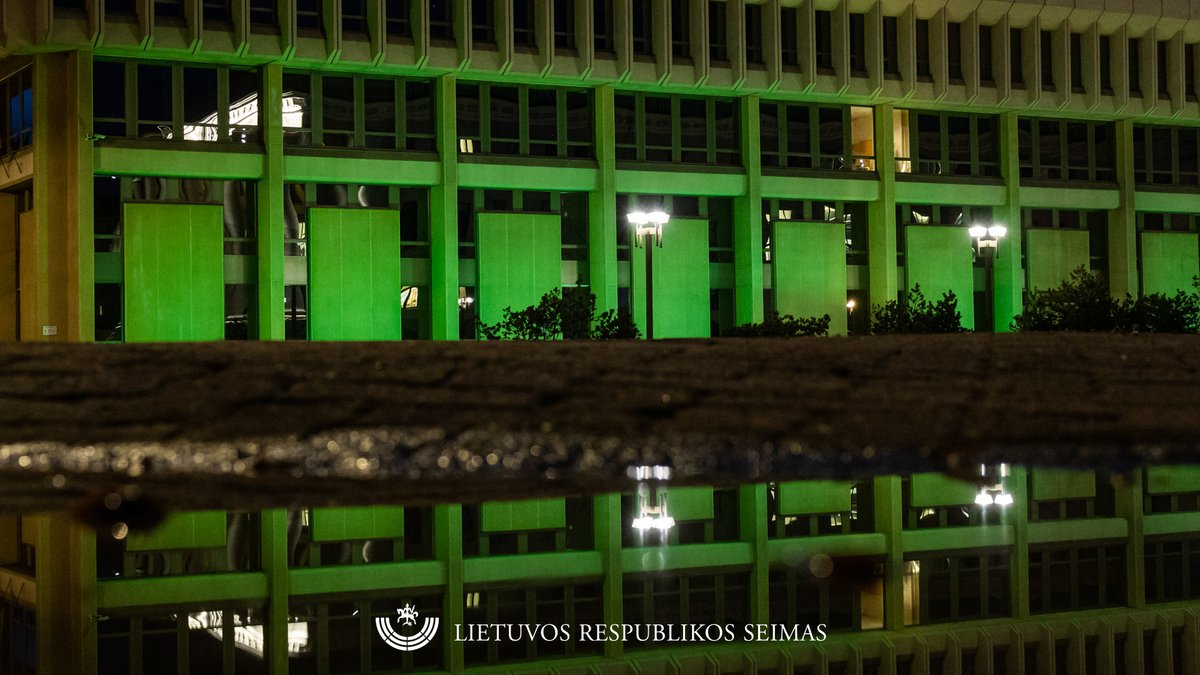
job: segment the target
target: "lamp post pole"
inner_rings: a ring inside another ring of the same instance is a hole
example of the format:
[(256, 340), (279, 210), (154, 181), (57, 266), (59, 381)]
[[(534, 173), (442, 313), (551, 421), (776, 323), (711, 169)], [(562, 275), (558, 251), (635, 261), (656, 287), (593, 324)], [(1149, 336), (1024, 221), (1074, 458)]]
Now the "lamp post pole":
[[(669, 220), (669, 215), (662, 211), (653, 211), (648, 213), (641, 211), (635, 211), (628, 214), (627, 218), (633, 229), (634, 242), (636, 246), (645, 248), (645, 260), (646, 268), (645, 272), (646, 286), (645, 290), (646, 306), (646, 336), (648, 340), (654, 338), (653, 323), (653, 249), (662, 245), (662, 228)], [(648, 243), (646, 239), (654, 239)]]
[(974, 253), (977, 258), (982, 257), (984, 262), (985, 272), (985, 297), (988, 310), (988, 325), (991, 333), (995, 331), (994, 312), (994, 263), (1000, 239), (1006, 236), (1007, 228), (1002, 225), (985, 226), (981, 225), (976, 225), (969, 228), (969, 234), (974, 240)]

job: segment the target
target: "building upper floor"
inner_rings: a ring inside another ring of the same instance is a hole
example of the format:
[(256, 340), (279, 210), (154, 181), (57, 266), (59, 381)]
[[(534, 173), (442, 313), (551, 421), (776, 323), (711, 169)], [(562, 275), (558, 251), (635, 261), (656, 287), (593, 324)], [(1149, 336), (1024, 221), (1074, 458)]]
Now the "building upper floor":
[(1184, 1), (1154, 4), (1082, 2), (1069, 7), (1020, 2), (931, 4), (838, 0), (424, 0), (39, 0), (6, 4), (0, 15), (0, 56), (66, 49), (92, 49), (101, 55), (132, 54), (185, 61), (279, 62), (391, 73), (463, 73), (565, 83), (621, 82), (644, 87), (830, 97), (854, 102), (901, 101), (1163, 118), (1200, 113), (1195, 76), (1200, 29), (1195, 4)]

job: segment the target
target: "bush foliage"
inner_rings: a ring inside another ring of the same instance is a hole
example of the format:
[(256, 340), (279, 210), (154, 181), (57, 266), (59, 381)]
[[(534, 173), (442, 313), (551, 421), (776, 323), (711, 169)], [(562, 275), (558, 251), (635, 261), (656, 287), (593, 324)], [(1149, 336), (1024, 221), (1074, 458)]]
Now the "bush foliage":
[(791, 315), (781, 315), (776, 312), (771, 312), (762, 322), (743, 324), (726, 332), (727, 337), (793, 337), (828, 336), (831, 319), (828, 314), (818, 317), (797, 318)]
[[(1014, 319), (1013, 329), (1020, 331), (1135, 332), (1168, 333), (1200, 333), (1200, 294), (1181, 291), (1172, 296), (1157, 293), (1138, 298), (1113, 298), (1103, 278), (1080, 267), (1073, 271), (1069, 278), (1055, 289), (1026, 291), (1023, 312)], [(1200, 290), (1200, 279), (1193, 284)]]
[(957, 333), (968, 332), (961, 325), (962, 318), (957, 306), (957, 297), (952, 291), (945, 293), (936, 303), (926, 299), (918, 284), (909, 291), (903, 301), (893, 300), (883, 305), (874, 307), (872, 317), (872, 333), (877, 335), (890, 334), (933, 333)]
[(612, 339), (635, 339), (640, 337), (640, 331), (627, 312), (610, 310), (596, 314), (596, 297), (591, 292), (572, 292), (565, 295), (557, 288), (542, 296), (538, 304), (515, 312), (511, 307), (505, 307), (501, 321), (491, 325), (479, 322), (480, 335), (485, 339), (496, 340)]

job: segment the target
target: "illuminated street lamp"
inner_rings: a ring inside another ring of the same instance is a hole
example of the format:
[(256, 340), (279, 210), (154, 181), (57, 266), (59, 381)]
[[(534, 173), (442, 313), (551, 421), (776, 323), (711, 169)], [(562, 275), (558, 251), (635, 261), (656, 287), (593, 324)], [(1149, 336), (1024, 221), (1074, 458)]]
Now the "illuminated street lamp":
[(1009, 467), (1005, 464), (991, 465), (980, 465), (981, 485), (980, 490), (975, 500), (976, 505), (989, 506), (994, 505), (1004, 507), (1011, 505), (1014, 500), (1012, 494), (1005, 490), (1003, 481), (1009, 474)]
[(672, 473), (669, 466), (635, 466), (627, 468), (627, 475), (637, 480), (637, 515), (630, 525), (641, 534), (652, 529), (664, 534), (676, 525), (674, 518), (669, 515), (667, 503), (667, 490), (664, 482), (670, 478)]
[(972, 225), (968, 230), (968, 234), (974, 241), (974, 255), (976, 260), (982, 259), (985, 267), (985, 294), (990, 321), (994, 331), (994, 262), (998, 252), (999, 241), (1007, 235), (1007, 228), (1003, 225)]
[[(645, 248), (646, 277), (646, 329), (647, 339), (653, 339), (653, 303), (652, 294), (653, 283), (652, 250), (656, 247), (661, 247), (663, 226), (669, 221), (669, 214), (659, 210), (648, 212), (637, 210), (628, 214), (627, 219), (633, 229), (634, 243), (638, 248)], [(647, 245), (647, 238), (652, 238), (653, 244)]]

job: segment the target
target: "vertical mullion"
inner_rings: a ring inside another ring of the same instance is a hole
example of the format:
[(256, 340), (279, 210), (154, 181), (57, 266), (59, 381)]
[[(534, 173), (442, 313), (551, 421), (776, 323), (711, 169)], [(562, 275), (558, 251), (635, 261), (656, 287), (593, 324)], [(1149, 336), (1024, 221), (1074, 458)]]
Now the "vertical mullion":
[(491, 108), (490, 85), (485, 83), (479, 83), (479, 104), (481, 147), (481, 152), (486, 155), (491, 153)]
[(563, 159), (569, 157), (568, 144), (567, 96), (567, 91), (560, 89), (556, 91), (556, 125), (555, 123), (557, 149), (556, 154), (558, 158)]
[(310, 96), (311, 120), (312, 126), (312, 145), (316, 147), (324, 146), (323, 135), (323, 81), (321, 72), (313, 72), (310, 76), (310, 88), (313, 92)]
[[(229, 79), (229, 66), (219, 66), (217, 70), (217, 121), (216, 140), (220, 142), (228, 140), (230, 136), (229, 132), (230, 122)], [(201, 130), (202, 136), (205, 130)]]
[(517, 87), (518, 93), (518, 115), (519, 145), (518, 152), (520, 156), (525, 157), (530, 156), (530, 146), (529, 125), (530, 121), (529, 104), (529, 88), (525, 85), (521, 85)]
[(182, 63), (177, 62), (172, 65), (172, 115), (171, 120), (172, 140), (183, 141), (184, 123), (184, 88)]
[(362, 74), (355, 74), (352, 80), (352, 99), (354, 108), (353, 137), (354, 148), (365, 148), (365, 82)]
[(138, 100), (138, 88), (137, 65), (135, 61), (126, 61), (124, 70), (125, 82), (125, 118), (126, 136), (135, 139), (138, 135), (138, 121), (139, 117)]
[(638, 92), (635, 96), (635, 130), (637, 161), (646, 161), (645, 136), (645, 103), (644, 94)]
[(393, 146), (401, 150), (408, 150), (407, 135), (407, 80), (396, 78), (394, 82), (394, 94), (395, 108), (394, 123), (396, 132)]

